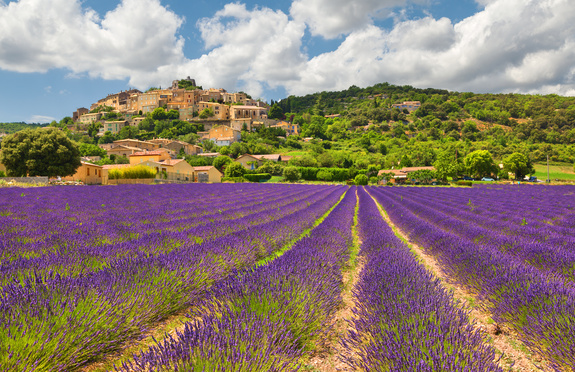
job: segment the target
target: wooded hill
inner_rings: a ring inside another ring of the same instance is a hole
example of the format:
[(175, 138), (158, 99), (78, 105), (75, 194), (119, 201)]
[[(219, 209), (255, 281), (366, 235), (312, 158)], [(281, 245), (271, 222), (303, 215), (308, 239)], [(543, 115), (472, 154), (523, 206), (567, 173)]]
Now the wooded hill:
[[(409, 86), (398, 86), (382, 83), (364, 89), (353, 86), (341, 92), (322, 92), (299, 97), (291, 96), (276, 103), (286, 113), (286, 117), (304, 126), (303, 136), (321, 134), (311, 129), (311, 117), (338, 114), (341, 125), (367, 129), (383, 135), (379, 140), (399, 139), (404, 136), (404, 145), (411, 146), (415, 142), (424, 147), (440, 148), (451, 142), (451, 147), (457, 143), (468, 142), (464, 147), (488, 149), (496, 159), (515, 151), (529, 153), (533, 161), (543, 161), (548, 153), (555, 162), (573, 162), (575, 154), (575, 98), (556, 95), (491, 94), (460, 93), (437, 89), (419, 89)], [(421, 107), (413, 113), (392, 108), (392, 104), (404, 101), (421, 101)], [(324, 139), (339, 140), (328, 133), (324, 133)], [(336, 123), (333, 119), (327, 119), (326, 128)]]

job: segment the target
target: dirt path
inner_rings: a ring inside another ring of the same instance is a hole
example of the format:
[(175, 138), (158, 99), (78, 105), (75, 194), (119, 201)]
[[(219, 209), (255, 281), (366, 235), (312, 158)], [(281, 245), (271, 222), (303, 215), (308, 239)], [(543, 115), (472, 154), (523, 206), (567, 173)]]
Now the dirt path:
[(420, 247), (411, 241), (408, 235), (402, 232), (390, 219), (386, 212), (370, 193), (368, 192), (378, 207), (382, 216), (387, 224), (392, 227), (393, 231), (397, 236), (408, 244), (411, 250), (434, 276), (440, 279), (443, 286), (447, 289), (453, 291), (453, 297), (457, 300), (470, 311), (470, 320), (475, 323), (475, 327), (482, 330), (488, 335), (488, 339), (498, 353), (498, 357), (503, 354), (499, 364), (506, 370), (517, 371), (552, 371), (539, 356), (533, 355), (519, 339), (517, 333), (505, 326), (494, 323), (489, 312), (479, 306), (478, 302), (473, 294), (455, 283), (443, 270), (440, 264), (433, 256), (428, 254)]
[(306, 367), (312, 371), (329, 372), (352, 372), (353, 370), (347, 364), (343, 362), (343, 358), (353, 358), (353, 351), (341, 344), (340, 340), (344, 339), (352, 329), (352, 321), (354, 316), (353, 309), (355, 306), (355, 297), (353, 294), (353, 290), (356, 286), (365, 263), (363, 259), (358, 256), (360, 247), (362, 242), (357, 235), (357, 211), (359, 199), (356, 190), (356, 201), (355, 222), (353, 228), (354, 241), (350, 256), (349, 266), (343, 273), (342, 282), (343, 280), (342, 306), (335, 315), (330, 336), (318, 348), (317, 354), (312, 357), (306, 364)]

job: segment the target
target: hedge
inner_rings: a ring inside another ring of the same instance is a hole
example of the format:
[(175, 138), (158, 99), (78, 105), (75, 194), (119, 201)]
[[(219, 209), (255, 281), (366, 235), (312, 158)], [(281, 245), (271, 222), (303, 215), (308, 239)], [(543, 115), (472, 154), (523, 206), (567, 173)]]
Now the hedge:
[(114, 168), (110, 169), (108, 173), (108, 177), (110, 180), (119, 179), (142, 179), (155, 178), (156, 174), (156, 170), (150, 167), (142, 165), (136, 165), (136, 166), (125, 168)]
[(317, 180), (317, 176), (318, 172), (322, 171), (330, 173), (333, 181), (343, 182), (351, 178), (350, 170), (345, 168), (327, 168), (305, 167), (297, 167), (297, 168), (301, 174), (301, 179), (309, 181), (313, 181)]
[(247, 181), (246, 178), (242, 177), (222, 177), (221, 180), (222, 184), (223, 182), (234, 183), (242, 183)]
[(257, 174), (246, 174), (245, 173), (244, 178), (251, 182), (256, 182), (267, 181), (271, 179), (272, 175), (269, 173), (261, 173)]

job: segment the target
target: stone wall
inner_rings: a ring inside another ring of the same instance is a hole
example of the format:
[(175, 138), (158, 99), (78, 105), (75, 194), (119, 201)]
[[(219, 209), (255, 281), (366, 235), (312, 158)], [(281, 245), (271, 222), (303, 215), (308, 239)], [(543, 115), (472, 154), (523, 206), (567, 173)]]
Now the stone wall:
[(8, 183), (11, 182), (15, 183), (36, 184), (48, 184), (49, 182), (49, 178), (47, 177), (2, 177), (4, 178), (0, 178), (0, 181), (4, 181)]

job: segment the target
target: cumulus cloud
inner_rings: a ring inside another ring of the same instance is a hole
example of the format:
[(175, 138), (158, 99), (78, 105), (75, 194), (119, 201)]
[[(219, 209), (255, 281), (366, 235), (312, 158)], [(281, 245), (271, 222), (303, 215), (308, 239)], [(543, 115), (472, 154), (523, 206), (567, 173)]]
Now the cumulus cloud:
[(295, 0), (290, 9), (290, 14), (297, 21), (306, 23), (310, 28), (312, 35), (318, 35), (328, 38), (334, 38), (340, 35), (349, 33), (368, 24), (372, 24), (372, 17), (386, 17), (392, 14), (392, 9), (406, 4), (408, 0), (358, 0), (354, 1), (344, 0)]
[(102, 19), (92, 10), (82, 8), (81, 0), (21, 0), (0, 6), (0, 68), (11, 71), (26, 72), (43, 72), (55, 68), (66, 68), (77, 74), (87, 73), (91, 76), (107, 79), (123, 79), (134, 74), (143, 74), (156, 71), (160, 66), (183, 61), (183, 39), (176, 34), (184, 20), (162, 6), (158, 0), (123, 0), (116, 9), (106, 14)]
[[(373, 19), (389, 16), (391, 11), (408, 4), (407, 0), (360, 0), (352, 2), (340, 0), (293, 0), (289, 14), (264, 7), (249, 9), (241, 3), (229, 3), (211, 17), (202, 19), (195, 23), (206, 51), (200, 58), (189, 60), (183, 54), (183, 39), (179, 34), (184, 19), (161, 5), (159, 0), (122, 0), (117, 8), (103, 16), (83, 7), (81, 0), (21, 0), (3, 5), (0, 0), (0, 69), (25, 72), (65, 68), (75, 74), (112, 79), (128, 79), (131, 86), (143, 88), (166, 83), (177, 77), (192, 75), (201, 85), (247, 91), (256, 96), (264, 95), (268, 88), (284, 87), (290, 94), (306, 94), (318, 91), (344, 89), (352, 85), (366, 86), (381, 82), (464, 91), (493, 92), (531, 92), (573, 94), (575, 90), (575, 4), (570, 0), (476, 0), (482, 10), (456, 24), (446, 18), (396, 19), (392, 29), (378, 28)], [(316, 55), (306, 56), (306, 28), (316, 37), (343, 37), (336, 50)]]

